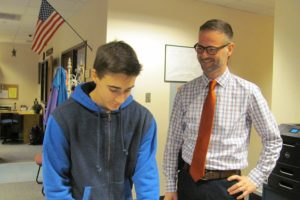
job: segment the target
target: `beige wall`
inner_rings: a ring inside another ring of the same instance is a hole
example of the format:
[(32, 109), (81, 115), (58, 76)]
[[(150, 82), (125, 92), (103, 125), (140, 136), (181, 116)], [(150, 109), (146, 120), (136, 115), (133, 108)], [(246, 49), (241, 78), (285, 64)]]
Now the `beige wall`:
[[(21, 105), (26, 105), (29, 107), (31, 107), (35, 98), (39, 98), (39, 94), (38, 79), (38, 57), (31, 49), (31, 44), (20, 44), (0, 43), (0, 84), (4, 83), (7, 84), (18, 84), (19, 90), (19, 97), (17, 100), (7, 99), (0, 99), (0, 104), (13, 105), (16, 101), (17, 105), (17, 109), (19, 109)], [(12, 57), (12, 53), (11, 52), (14, 47), (17, 50), (16, 57)]]
[(284, 1), (276, 0), (275, 9), (275, 13), (274, 58), (273, 90), (272, 101), (272, 109), (279, 123), (300, 123), (300, 111), (299, 107), (300, 93), (300, 80), (299, 76), (300, 72), (299, 62), (300, 42), (299, 38), (300, 32), (300, 28), (296, 19), (299, 19), (300, 15), (300, 2), (297, 0), (288, 0)]
[[(93, 51), (89, 49), (87, 51), (87, 68), (92, 68), (93, 63), (97, 48), (100, 44), (104, 44), (106, 41), (107, 12), (107, 0), (89, 0), (87, 4), (83, 7), (73, 16), (67, 20), (72, 26), (81, 36), (85, 40), (87, 40), (88, 44), (92, 47)], [(53, 47), (54, 51), (54, 58), (60, 58), (62, 52), (82, 42), (82, 41), (72, 30), (65, 22), (62, 27), (58, 30), (51, 42), (46, 49)]]
[[(257, 15), (202, 3), (192, 0), (180, 1), (182, 0), (165, 0), (163, 3), (159, 0), (155, 0), (147, 2), (136, 0), (120, 1), (122, 0), (109, 0), (108, 9), (107, 42), (116, 39), (125, 41), (132, 45), (137, 52), (139, 58), (144, 67), (142, 74), (138, 79), (133, 93), (136, 100), (149, 108), (156, 118), (158, 126), (158, 150), (157, 157), (159, 166), (161, 183), (161, 194), (164, 194), (164, 176), (162, 172), (162, 168), (163, 152), (165, 144), (169, 119), (169, 109), (170, 83), (164, 83), (164, 44), (170, 44), (188, 46), (192, 46), (197, 40), (198, 29), (200, 24), (211, 18), (220, 18), (230, 22), (234, 28), (235, 34), (236, 49), (231, 62), (231, 70), (244, 78), (256, 83), (261, 87), (262, 91), (269, 103), (271, 99), (272, 77), (273, 28), (273, 18), (271, 17)], [(250, 165), (251, 169), (256, 163), (261, 145), (257, 136), (254, 133), (251, 142)], [(151, 92), (152, 96), (152, 103), (145, 103), (145, 92)]]

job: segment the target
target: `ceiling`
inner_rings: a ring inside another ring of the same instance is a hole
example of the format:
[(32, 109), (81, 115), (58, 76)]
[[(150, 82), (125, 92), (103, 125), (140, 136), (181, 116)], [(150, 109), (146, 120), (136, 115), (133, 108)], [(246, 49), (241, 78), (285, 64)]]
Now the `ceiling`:
[[(0, 0), (0, 43), (31, 43), (35, 29), (35, 26), (37, 21), (41, 3), (41, 0)], [(48, 0), (49, 3), (67, 20), (79, 9), (90, 0)]]
[(229, 8), (238, 9), (238, 10), (250, 12), (258, 14), (273, 16), (274, 14), (274, 12), (275, 0), (198, 0), (196, 1), (203, 2), (204, 2), (212, 4), (217, 4), (217, 5)]
[[(0, 42), (11, 43), (31, 43), (35, 29), (35, 25), (37, 20), (41, 2), (41, 0), (0, 0)], [(240, 10), (264, 15), (268, 15), (272, 16), (274, 11), (274, 5), (275, 0), (196, 0), (196, 1), (209, 3), (214, 4), (221, 6)], [(85, 4), (90, 0), (48, 0), (49, 3), (67, 20), (73, 15)]]

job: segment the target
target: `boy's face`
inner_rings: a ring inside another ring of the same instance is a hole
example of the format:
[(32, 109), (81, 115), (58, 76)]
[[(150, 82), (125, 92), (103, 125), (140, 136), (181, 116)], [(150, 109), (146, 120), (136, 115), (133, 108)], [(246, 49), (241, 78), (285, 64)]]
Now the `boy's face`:
[(134, 86), (136, 78), (136, 76), (129, 76), (122, 73), (109, 73), (105, 74), (102, 78), (99, 78), (95, 70), (93, 70), (92, 73), (92, 78), (95, 83), (96, 83), (96, 87), (90, 94), (91, 97), (93, 101), (94, 101), (100, 106), (109, 111), (118, 110), (121, 105), (128, 97), (131, 93), (131, 91)]

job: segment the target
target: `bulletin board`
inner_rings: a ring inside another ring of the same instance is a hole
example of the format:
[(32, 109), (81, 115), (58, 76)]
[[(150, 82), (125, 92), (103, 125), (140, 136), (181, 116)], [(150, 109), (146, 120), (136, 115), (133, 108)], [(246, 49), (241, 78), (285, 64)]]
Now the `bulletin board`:
[(0, 84), (0, 99), (18, 99), (18, 91), (19, 93), (18, 85), (16, 84)]
[(165, 82), (187, 82), (201, 75), (202, 75), (202, 71), (201, 66), (198, 61), (197, 59), (197, 55), (193, 47), (181, 46), (165, 44), (165, 49)]

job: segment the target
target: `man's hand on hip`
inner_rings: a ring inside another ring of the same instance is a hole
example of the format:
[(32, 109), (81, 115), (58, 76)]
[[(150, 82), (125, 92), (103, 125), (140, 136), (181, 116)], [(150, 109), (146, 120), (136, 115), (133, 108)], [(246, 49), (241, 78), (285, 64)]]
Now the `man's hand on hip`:
[(241, 199), (245, 198), (248, 195), (256, 190), (256, 185), (248, 178), (250, 177), (244, 176), (235, 175), (231, 176), (226, 180), (231, 181), (235, 180), (239, 182), (236, 183), (227, 190), (231, 196), (232, 195), (239, 193), (240, 191), (242, 194), (237, 197), (238, 200)]

